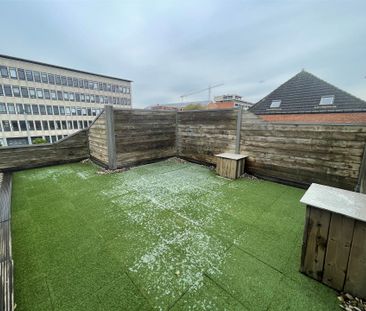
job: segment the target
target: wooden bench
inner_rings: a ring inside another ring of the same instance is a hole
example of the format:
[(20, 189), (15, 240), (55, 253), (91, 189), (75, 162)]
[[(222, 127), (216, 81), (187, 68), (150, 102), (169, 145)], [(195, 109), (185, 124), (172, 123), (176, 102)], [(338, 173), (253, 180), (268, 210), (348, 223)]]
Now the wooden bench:
[(220, 176), (229, 178), (234, 179), (238, 178), (244, 173), (245, 165), (245, 159), (247, 155), (236, 154), (230, 153), (221, 153), (214, 156), (217, 158), (216, 167), (216, 171)]
[(300, 201), (306, 205), (306, 213), (301, 260), (301, 272), (339, 291), (344, 291), (356, 296), (366, 299), (366, 195), (359, 193), (317, 184), (312, 184)]

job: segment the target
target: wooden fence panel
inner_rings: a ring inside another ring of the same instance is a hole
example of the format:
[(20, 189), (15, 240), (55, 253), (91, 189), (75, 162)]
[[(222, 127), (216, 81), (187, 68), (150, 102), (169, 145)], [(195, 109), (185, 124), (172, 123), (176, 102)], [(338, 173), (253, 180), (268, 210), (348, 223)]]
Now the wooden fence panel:
[(190, 111), (178, 112), (177, 115), (177, 121), (178, 125), (177, 130), (177, 155), (183, 157), (203, 162), (216, 164), (216, 158), (213, 156), (216, 154), (235, 151), (236, 127), (238, 114), (237, 110), (230, 109), (232, 110), (219, 110)]
[(304, 186), (315, 182), (354, 191), (359, 178), (362, 155), (366, 140), (366, 126), (341, 125), (275, 124), (263, 122), (253, 122), (244, 116), (241, 131), (241, 152), (249, 155), (246, 166), (247, 171), (252, 174), (277, 180), (285, 181)]
[(105, 111), (103, 111), (90, 127), (88, 135), (89, 142), (90, 156), (99, 162), (105, 165), (108, 165), (108, 155), (107, 132)]
[(4, 147), (0, 148), (0, 170), (16, 170), (28, 168), (38, 167), (71, 162), (76, 162), (89, 157), (88, 139), (87, 130), (81, 130), (55, 143), (51, 144), (31, 145), (11, 147)]
[(116, 147), (117, 167), (127, 166), (173, 156), (175, 155), (176, 127), (176, 111), (156, 111), (132, 109), (133, 110), (122, 110), (114, 109), (115, 147)]

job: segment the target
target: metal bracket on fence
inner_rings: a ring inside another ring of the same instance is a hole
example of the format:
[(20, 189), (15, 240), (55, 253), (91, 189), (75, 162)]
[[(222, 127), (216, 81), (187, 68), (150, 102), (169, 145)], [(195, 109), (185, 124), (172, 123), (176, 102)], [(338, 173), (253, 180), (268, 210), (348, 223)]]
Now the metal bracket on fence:
[(105, 108), (106, 124), (107, 132), (107, 136), (108, 158), (108, 165), (109, 169), (115, 169), (117, 168), (116, 159), (116, 151), (115, 134), (114, 115), (113, 106), (109, 105), (106, 105)]
[(239, 154), (240, 152), (240, 142), (241, 136), (240, 138), (241, 132), (242, 114), (243, 108), (241, 105), (239, 109), (238, 108), (237, 123), (236, 134), (235, 149), (235, 153)]

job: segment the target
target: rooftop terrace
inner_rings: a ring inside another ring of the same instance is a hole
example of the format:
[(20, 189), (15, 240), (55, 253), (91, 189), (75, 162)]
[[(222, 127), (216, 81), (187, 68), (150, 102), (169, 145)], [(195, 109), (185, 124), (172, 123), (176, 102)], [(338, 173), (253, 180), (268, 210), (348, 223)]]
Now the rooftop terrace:
[(174, 159), (141, 166), (120, 173), (100, 175), (95, 165), (77, 163), (22, 171), (13, 174), (12, 221), (13, 256), (15, 265), (15, 292), (16, 310), (160, 310), (336, 310), (337, 302), (335, 291), (299, 273), (299, 267), (305, 212), (304, 206), (299, 201), (305, 190), (261, 180), (244, 178), (233, 181), (219, 177), (206, 167)]

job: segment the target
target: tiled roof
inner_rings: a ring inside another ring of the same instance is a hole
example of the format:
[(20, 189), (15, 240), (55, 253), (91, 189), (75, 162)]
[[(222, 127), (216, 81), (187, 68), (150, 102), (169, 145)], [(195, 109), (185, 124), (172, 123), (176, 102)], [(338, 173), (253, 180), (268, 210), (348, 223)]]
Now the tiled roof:
[[(351, 112), (357, 112), (361, 111), (366, 112), (366, 102), (334, 86), (303, 70), (292, 78), (283, 84), (253, 106), (250, 111), (256, 114), (275, 114), (318, 113)], [(327, 96), (332, 94), (334, 97), (334, 101), (333, 105), (318, 105), (322, 96)], [(281, 100), (281, 104), (279, 108), (270, 108), (272, 100)]]

